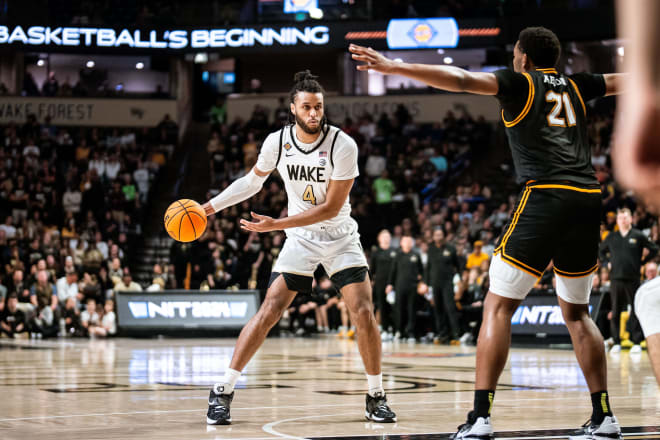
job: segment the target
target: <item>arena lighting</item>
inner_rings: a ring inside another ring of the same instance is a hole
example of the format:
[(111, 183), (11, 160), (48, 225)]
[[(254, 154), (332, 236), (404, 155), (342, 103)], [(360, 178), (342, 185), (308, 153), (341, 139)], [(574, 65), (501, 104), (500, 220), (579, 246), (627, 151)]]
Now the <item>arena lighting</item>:
[(439, 49), (438, 48), (437, 53), (441, 55), (445, 53), (444, 49)]
[(446, 64), (452, 64), (453, 62), (453, 58), (449, 56), (447, 56), (443, 58), (443, 62)]
[(90, 60), (86, 62), (86, 67), (91, 69), (94, 68), (95, 64), (96, 63), (92, 60)]
[(138, 62), (135, 67), (137, 68), (135, 69), (142, 70), (144, 67), (144, 63), (140, 62)]
[(323, 10), (319, 8), (311, 8), (309, 11), (309, 16), (313, 19), (322, 19), (324, 15)]
[(196, 53), (194, 57), (194, 63), (199, 64), (203, 64), (208, 62), (208, 54), (206, 53)]
[(37, 62), (37, 66), (42, 67), (45, 65), (45, 61), (43, 59), (39, 59)]

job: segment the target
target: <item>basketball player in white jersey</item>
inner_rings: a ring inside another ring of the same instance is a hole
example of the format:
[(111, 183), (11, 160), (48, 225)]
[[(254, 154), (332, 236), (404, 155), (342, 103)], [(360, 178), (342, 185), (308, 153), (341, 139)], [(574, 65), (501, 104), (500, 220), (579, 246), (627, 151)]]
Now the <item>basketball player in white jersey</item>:
[(295, 74), (295, 83), (290, 94), (290, 108), (296, 122), (270, 135), (265, 139), (256, 164), (247, 175), (235, 181), (221, 193), (204, 205), (205, 212), (210, 215), (243, 201), (259, 192), (269, 174), (277, 169), (284, 182), (288, 200), (288, 217), (277, 219), (253, 213), (254, 222), (240, 220), (243, 230), (262, 232), (285, 230), (287, 238), (274, 267), (266, 297), (258, 312), (241, 331), (230, 365), (221, 382), (215, 384), (210, 392), (207, 424), (231, 424), (230, 405), (234, 395), (234, 387), (243, 369), (261, 345), (269, 331), (278, 321), (297, 293), (311, 291), (314, 271), (320, 263), (340, 291), (348, 307), (352, 322), (357, 326), (358, 346), (367, 373), (366, 419), (378, 422), (396, 422), (396, 416), (388, 406), (382, 383), (381, 364), (381, 341), (374, 315), (367, 263), (359, 239), (356, 223), (350, 216), (349, 192), (358, 173), (356, 142), (338, 128), (325, 123), (323, 89), (309, 70)]

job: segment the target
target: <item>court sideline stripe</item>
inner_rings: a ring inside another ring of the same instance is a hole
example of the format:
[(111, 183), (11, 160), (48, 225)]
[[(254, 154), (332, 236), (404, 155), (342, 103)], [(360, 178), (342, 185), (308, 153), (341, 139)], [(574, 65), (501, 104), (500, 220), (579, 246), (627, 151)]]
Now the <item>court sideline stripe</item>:
[[(138, 411), (128, 412), (99, 413), (59, 415), (55, 416), (39, 416), (15, 418), (6, 418), (0, 419), (0, 422), (6, 422), (28, 420), (38, 420), (68, 418), (84, 417), (107, 416), (142, 414), (177, 413), (194, 412), (203, 412), (203, 408), (195, 409), (167, 410)], [(336, 407), (357, 406), (362, 407), (363, 403), (349, 404), (344, 403), (342, 404), (308, 405), (272, 406), (237, 408), (232, 408), (232, 411), (249, 411), (267, 409), (315, 408), (325, 408)], [(473, 403), (473, 399), (463, 400), (447, 402), (425, 402), (426, 404), (439, 405), (448, 404), (453, 406), (457, 403)], [(544, 398), (535, 398), (531, 399), (498, 399), (498, 402), (544, 401), (548, 400)], [(419, 405), (419, 402), (398, 402), (396, 406)], [(638, 396), (628, 396), (624, 397), (618, 397), (614, 400), (623, 400), (638, 399)], [(574, 396), (565, 398), (553, 398), (553, 400), (574, 400)]]

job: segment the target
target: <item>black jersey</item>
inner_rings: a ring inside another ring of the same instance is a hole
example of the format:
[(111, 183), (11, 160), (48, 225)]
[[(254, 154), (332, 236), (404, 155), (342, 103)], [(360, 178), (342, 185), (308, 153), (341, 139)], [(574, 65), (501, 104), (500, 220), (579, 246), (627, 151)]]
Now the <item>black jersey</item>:
[(502, 108), (502, 117), (511, 149), (518, 182), (523, 183), (531, 180), (542, 181), (569, 181), (585, 185), (598, 184), (591, 162), (591, 152), (587, 136), (586, 109), (585, 102), (605, 94), (605, 82), (602, 75), (583, 73), (572, 75), (559, 74), (555, 69), (541, 69), (520, 74), (504, 68), (495, 72), (499, 87), (497, 96)]

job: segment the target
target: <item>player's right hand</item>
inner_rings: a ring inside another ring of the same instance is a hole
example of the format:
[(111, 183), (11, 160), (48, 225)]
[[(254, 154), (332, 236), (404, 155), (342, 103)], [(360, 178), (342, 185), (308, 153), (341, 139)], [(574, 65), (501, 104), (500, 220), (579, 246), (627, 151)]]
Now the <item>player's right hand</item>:
[(207, 202), (202, 205), (202, 206), (207, 216), (210, 216), (215, 214), (215, 210), (214, 209), (211, 205), (210, 202)]
[(361, 61), (367, 64), (356, 65), (356, 69), (361, 71), (372, 70), (387, 74), (392, 72), (396, 66), (396, 62), (388, 58), (369, 47), (369, 48), (353, 44), (351, 44), (348, 49), (352, 54), (352, 58), (357, 61)]

